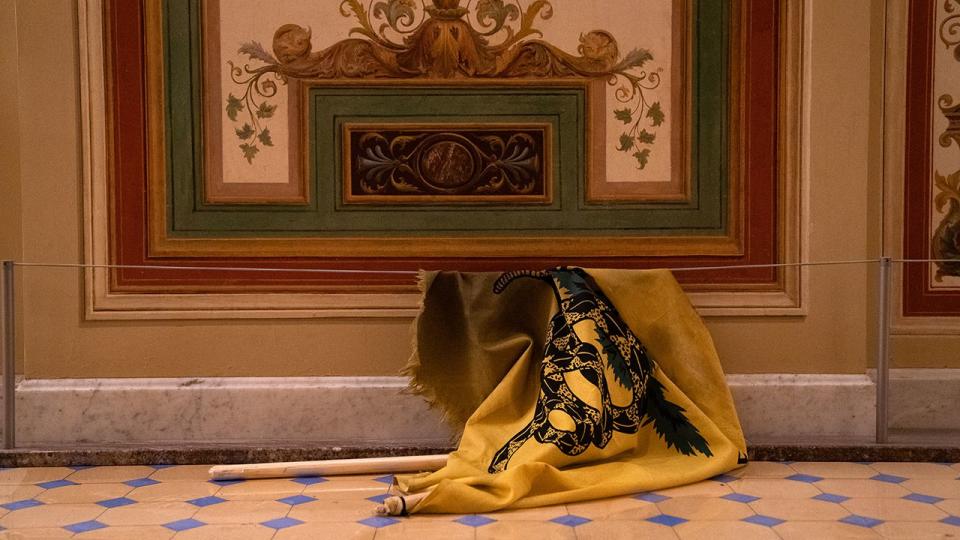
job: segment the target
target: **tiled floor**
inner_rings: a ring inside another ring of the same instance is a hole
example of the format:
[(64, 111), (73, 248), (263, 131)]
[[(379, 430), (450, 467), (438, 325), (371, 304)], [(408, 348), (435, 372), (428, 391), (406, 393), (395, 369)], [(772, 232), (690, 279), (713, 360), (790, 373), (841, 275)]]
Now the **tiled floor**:
[(386, 494), (391, 477), (362, 476), (233, 482), (208, 482), (206, 466), (185, 466), (0, 469), (0, 538), (90, 538), (127, 540), (180, 539), (372, 539), (411, 538), (417, 540), (474, 538), (581, 539), (786, 538), (960, 538), (960, 464), (910, 463), (785, 463), (757, 462), (737, 471), (698, 484), (619, 498), (543, 508), (464, 516), (438, 515), (404, 518), (376, 517), (372, 511)]

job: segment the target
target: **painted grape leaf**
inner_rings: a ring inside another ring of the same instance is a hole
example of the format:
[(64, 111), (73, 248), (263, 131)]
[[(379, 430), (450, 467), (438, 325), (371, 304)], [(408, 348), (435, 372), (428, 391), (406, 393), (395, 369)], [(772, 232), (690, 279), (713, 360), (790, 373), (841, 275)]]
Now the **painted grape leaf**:
[(644, 149), (636, 151), (633, 155), (637, 160), (639, 164), (639, 169), (643, 169), (647, 164), (649, 159), (650, 151), (649, 147)]
[(258, 107), (255, 115), (259, 118), (270, 118), (273, 116), (277, 106), (275, 105), (271, 105), (263, 101)]
[(244, 110), (244, 105), (240, 99), (235, 96), (231, 93), (228, 97), (227, 102), (226, 111), (228, 118), (232, 121), (237, 121), (237, 113)]
[(652, 104), (649, 109), (646, 116), (652, 119), (653, 126), (660, 126), (663, 122), (665, 117), (663, 112), (661, 108), (660, 102), (659, 101)]
[(273, 146), (271, 135), (268, 128), (264, 128), (257, 138), (265, 146)]
[(247, 159), (248, 163), (252, 164), (252, 160), (259, 151), (258, 147), (250, 144), (244, 143), (239, 146), (243, 153), (245, 159)]
[(627, 134), (621, 134), (619, 141), (621, 145), (616, 149), (620, 151), (625, 151), (629, 150), (634, 147), (634, 138)]
[(656, 135), (653, 133), (651, 133), (644, 129), (638, 135), (638, 139), (640, 143), (647, 144), (652, 144), (655, 140)]
[(234, 129), (239, 139), (244, 140), (251, 138), (254, 135), (255, 131), (249, 123), (245, 123), (242, 128)]
[(614, 115), (616, 119), (621, 121), (625, 124), (628, 124), (633, 121), (632, 113), (629, 108), (623, 108), (614, 110)]

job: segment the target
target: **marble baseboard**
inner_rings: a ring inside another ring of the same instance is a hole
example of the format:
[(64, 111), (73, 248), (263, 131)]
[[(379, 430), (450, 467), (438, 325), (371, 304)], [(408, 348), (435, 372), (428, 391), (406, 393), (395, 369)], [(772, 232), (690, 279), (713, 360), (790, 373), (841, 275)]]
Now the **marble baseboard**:
[[(21, 380), (17, 394), (17, 446), (23, 448), (193, 446), (255, 446), (447, 447), (454, 436), (422, 399), (404, 392), (406, 381), (398, 377), (326, 377), (312, 378), (101, 379)], [(807, 443), (830, 440), (852, 443), (869, 442), (874, 436), (875, 385), (867, 375), (729, 375), (728, 379), (748, 442)], [(956, 416), (960, 370), (933, 374), (892, 373), (891, 423), (922, 429), (960, 427)]]

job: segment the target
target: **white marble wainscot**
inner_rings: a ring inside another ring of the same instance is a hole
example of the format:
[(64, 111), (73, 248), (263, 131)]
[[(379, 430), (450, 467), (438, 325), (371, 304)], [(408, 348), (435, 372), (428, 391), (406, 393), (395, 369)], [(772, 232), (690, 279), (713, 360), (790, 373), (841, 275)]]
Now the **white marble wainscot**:
[[(421, 398), (405, 392), (406, 380), (399, 377), (310, 377), (300, 378), (99, 379), (23, 380), (17, 390), (17, 445), (21, 447), (191, 445), (374, 445), (445, 446), (451, 443), (451, 432)], [(793, 374), (733, 375), (727, 377), (747, 439), (752, 443), (868, 442), (874, 438), (876, 386), (868, 375)], [(960, 370), (893, 370), (891, 377), (891, 427), (938, 429), (960, 427)]]

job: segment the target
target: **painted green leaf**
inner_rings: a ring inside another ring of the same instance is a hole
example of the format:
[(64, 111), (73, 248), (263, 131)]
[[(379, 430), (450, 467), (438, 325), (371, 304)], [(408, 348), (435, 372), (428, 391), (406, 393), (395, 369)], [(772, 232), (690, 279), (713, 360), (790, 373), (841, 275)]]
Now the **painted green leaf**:
[(662, 124), (665, 117), (663, 112), (661, 108), (660, 102), (654, 102), (650, 107), (646, 115), (648, 117), (652, 119), (653, 126), (658, 126)]
[(630, 51), (616, 67), (615, 71), (626, 70), (636, 67), (642, 67), (645, 62), (654, 59), (652, 55), (647, 49), (638, 48)]
[(621, 134), (619, 141), (620, 145), (616, 150), (623, 151), (627, 151), (634, 147), (634, 138), (627, 134)]
[(270, 105), (266, 102), (262, 102), (259, 106), (256, 112), (256, 116), (259, 118), (269, 118), (273, 116), (277, 105)]
[(273, 146), (272, 139), (268, 128), (264, 128), (262, 132), (258, 136), (258, 140), (265, 146)]
[(640, 143), (647, 144), (651, 144), (655, 141), (656, 135), (653, 133), (651, 133), (644, 129), (638, 135), (638, 139)]
[(622, 121), (625, 125), (633, 121), (632, 114), (629, 108), (623, 108), (614, 110), (614, 115), (616, 119)]
[(229, 94), (227, 101), (226, 112), (229, 119), (236, 122), (238, 112), (244, 110), (244, 105), (241, 100), (232, 94)]
[(633, 155), (637, 160), (639, 164), (639, 169), (643, 169), (647, 165), (649, 157), (650, 151), (649, 147), (644, 149), (636, 151)]
[(252, 160), (259, 151), (258, 147), (250, 144), (244, 143), (239, 146), (243, 153), (244, 157), (248, 162), (252, 164)]
[(242, 128), (234, 129), (239, 139), (244, 140), (251, 138), (255, 132), (253, 128), (247, 123), (244, 123)]

